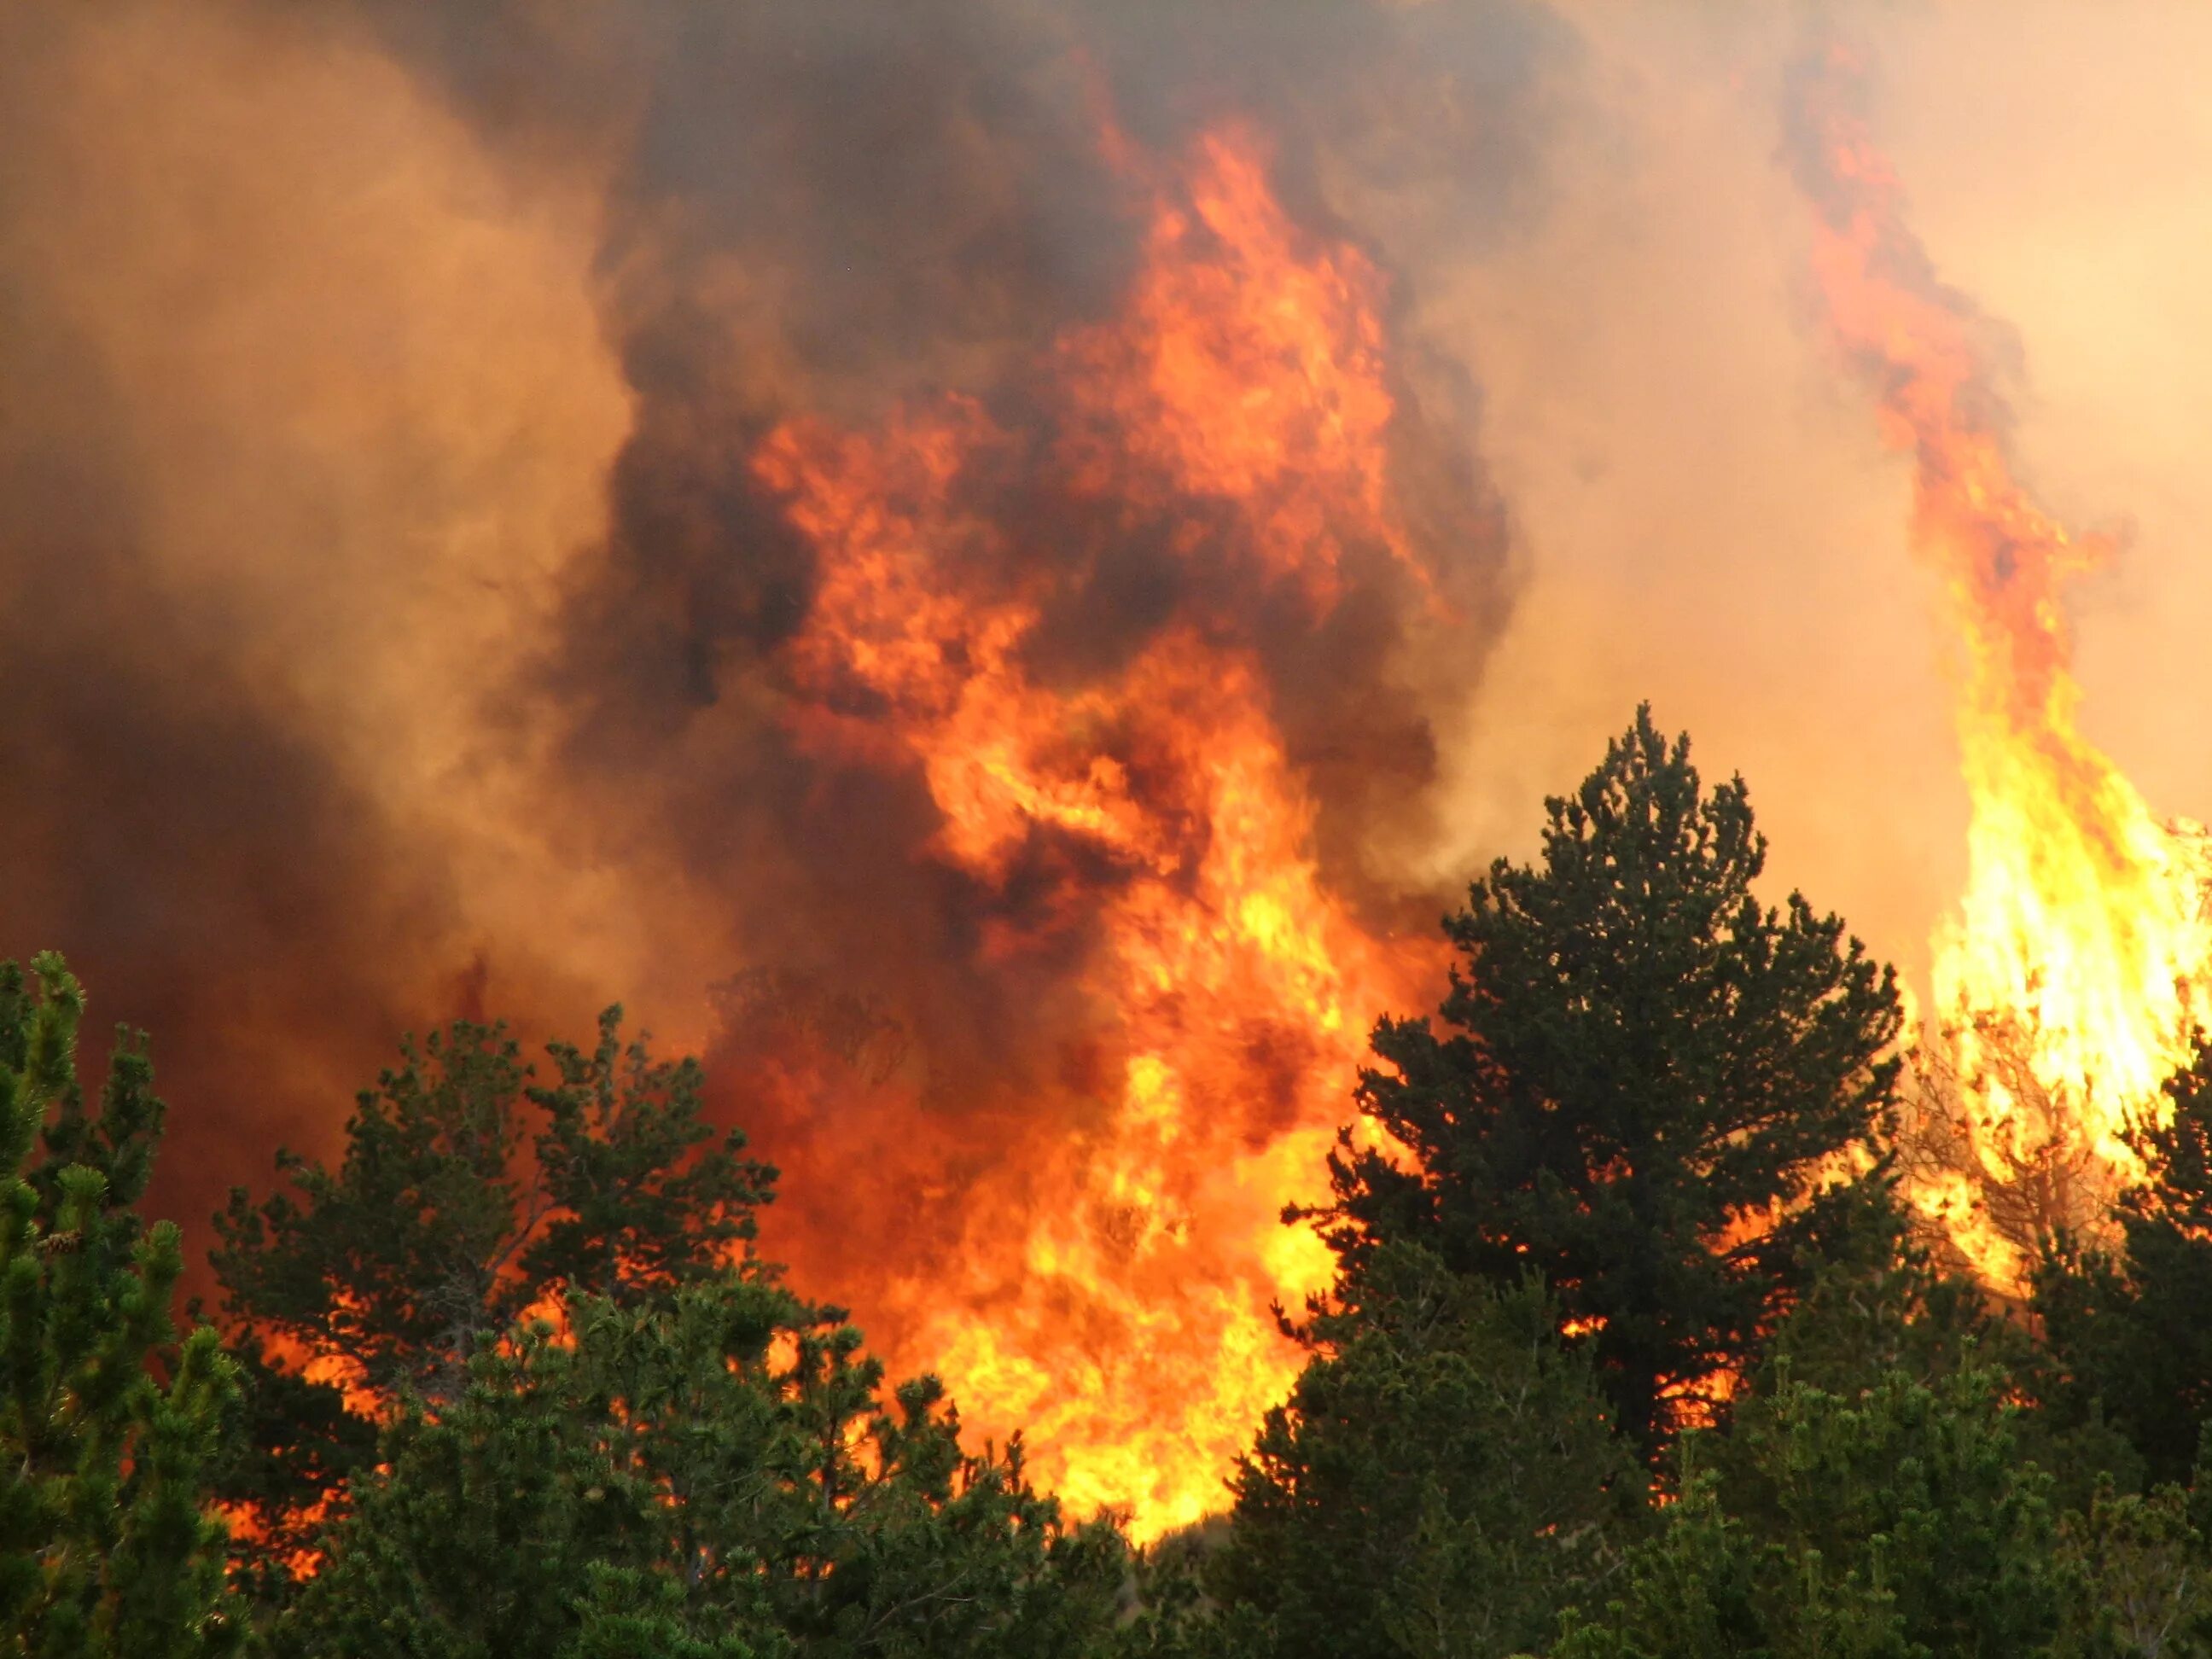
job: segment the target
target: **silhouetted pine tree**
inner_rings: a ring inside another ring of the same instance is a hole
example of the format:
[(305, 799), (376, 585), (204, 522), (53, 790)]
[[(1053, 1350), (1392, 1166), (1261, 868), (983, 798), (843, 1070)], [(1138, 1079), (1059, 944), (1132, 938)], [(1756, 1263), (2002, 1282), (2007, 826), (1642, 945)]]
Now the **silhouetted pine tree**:
[(2034, 1383), (2046, 1409), (2065, 1423), (2087, 1423), (2100, 1414), (2133, 1443), (2154, 1483), (2188, 1481), (2212, 1410), (2212, 1048), (2200, 1046), (2191, 1066), (2167, 1081), (2170, 1121), (2136, 1124), (2128, 1136), (2148, 1168), (2145, 1180), (2123, 1194), (2118, 1206), (2118, 1249), (2108, 1254), (2073, 1239), (2054, 1239), (2034, 1278), (2032, 1303), (2051, 1364)]
[(97, 1114), (88, 1112), (76, 1075), (76, 1043), (84, 998), (58, 956), (38, 957), (33, 988), (13, 963), (0, 966), (0, 1652), (56, 1659), (179, 1659), (233, 1651), (246, 1632), (224, 1587), (224, 1525), (206, 1515), (208, 1468), (234, 1393), (233, 1368), (211, 1328), (194, 1328), (179, 1346), (169, 1308), (182, 1263), (179, 1231), (170, 1222), (144, 1227), (136, 1212), (153, 1166), (164, 1116), (142, 1040), (119, 1032)]
[(1427, 1019), (1385, 1019), (1373, 1039), (1383, 1066), (1364, 1075), (1358, 1102), (1388, 1143), (1344, 1142), (1332, 1159), (1334, 1201), (1316, 1213), (1340, 1258), (1339, 1303), (1356, 1314), (1377, 1250), (1396, 1240), (1420, 1245), (1453, 1270), (1507, 1286), (1535, 1272), (1591, 1349), (1620, 1429), (1649, 1454), (1667, 1442), (1685, 1393), (1754, 1363), (1765, 1331), (1823, 1261), (1862, 1229), (1896, 1230), (1877, 1140), (1893, 1095), (1899, 1013), (1893, 975), (1794, 893), (1778, 913), (1753, 894), (1766, 854), (1741, 780), (1705, 792), (1682, 738), (1669, 745), (1644, 710), (1574, 795), (1549, 800), (1540, 859), (1528, 867), (1499, 860), (1444, 927), (1462, 954), (1437, 1028)]

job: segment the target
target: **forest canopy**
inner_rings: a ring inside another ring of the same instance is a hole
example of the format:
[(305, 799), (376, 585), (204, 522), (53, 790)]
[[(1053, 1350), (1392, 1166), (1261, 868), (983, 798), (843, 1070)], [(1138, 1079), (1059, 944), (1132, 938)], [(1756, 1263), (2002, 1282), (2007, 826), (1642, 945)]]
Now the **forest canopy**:
[(777, 1170), (706, 1114), (700, 1062), (660, 1055), (611, 1007), (590, 1038), (529, 1056), (503, 1024), (459, 1020), (415, 1041), (358, 1098), (334, 1163), (284, 1152), (213, 1218), (214, 1305), (179, 1309), (185, 1236), (140, 1213), (166, 1119), (144, 1036), (119, 1033), (96, 1090), (78, 1076), (85, 992), (55, 955), (0, 972), (0, 1655), (458, 1655), (732, 1659), (744, 1656), (2167, 1656), (2212, 1652), (2212, 1560), (2203, 1436), (2212, 1389), (2212, 1050), (2173, 1080), (2110, 1238), (2045, 1237), (2024, 1297), (1992, 1293), (1921, 1231), (1899, 1194), (1894, 1144), (1901, 1018), (1894, 975), (1804, 897), (1760, 896), (1766, 848), (1741, 779), (1711, 786), (1643, 709), (1576, 791), (1550, 800), (1536, 857), (1492, 865), (1443, 925), (1455, 964), (1438, 1007), (1382, 1020), (1336, 1149), (1284, 1221), (1327, 1244), (1333, 1280), (1285, 1322), (1304, 1367), (1288, 1396), (1255, 1423), (1212, 1520), (1138, 1547), (1114, 1514), (1073, 1515), (1032, 1479), (1023, 1440), (978, 1442), (939, 1378), (890, 1376), (841, 1309), (808, 1300), (770, 1257)]

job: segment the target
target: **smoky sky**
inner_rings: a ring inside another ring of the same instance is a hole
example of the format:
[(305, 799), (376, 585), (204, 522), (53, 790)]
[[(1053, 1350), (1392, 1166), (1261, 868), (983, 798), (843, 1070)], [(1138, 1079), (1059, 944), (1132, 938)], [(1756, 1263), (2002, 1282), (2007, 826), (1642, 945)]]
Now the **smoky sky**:
[[(811, 613), (813, 558), (748, 468), (758, 439), (793, 414), (865, 426), (912, 402), (964, 392), (1042, 454), (1054, 429), (1050, 343), (1113, 312), (1139, 259), (1146, 198), (1101, 144), (1106, 125), (1170, 166), (1200, 131), (1233, 118), (1263, 134), (1276, 191), (1304, 233), (1358, 246), (1382, 270), (1396, 401), (1392, 482), (1417, 539), (1463, 605), (1445, 678), (1471, 685), (1511, 600), (1508, 520), (1475, 456), (1480, 389), (1413, 321), (1427, 271), (1481, 256), (1537, 210), (1573, 33), (1535, 5), (800, 0), (740, 5), (418, 6), (124, 8), (91, 21), (25, 7), (0, 24), (0, 758), (7, 771), (5, 949), (62, 948), (90, 982), (97, 1016), (149, 1027), (173, 1125), (158, 1200), (196, 1224), (229, 1182), (263, 1182), (278, 1139), (323, 1151), (398, 1033), (461, 1012), (504, 1013), (541, 1035), (605, 996), (720, 998), (722, 1053), (734, 1069), (793, 1008), (861, 1006), (896, 1025), (938, 1111), (975, 1123), (961, 1157), (1003, 1156), (1041, 1093), (1081, 1097), (1085, 1012), (1060, 977), (1083, 953), (1010, 975), (977, 945), (994, 917), (1049, 900), (1082, 849), (1041, 838), (996, 890), (922, 856), (935, 810), (915, 777), (805, 756), (780, 726), (778, 650)], [(1030, 653), (1040, 679), (1073, 685), (1110, 672), (1175, 619), (1230, 618), (1258, 650), (1291, 757), (1316, 799), (1324, 872), (1372, 919), (1413, 926), (1437, 907), (1370, 867), (1369, 842), (1421, 822), (1437, 769), (1431, 708), (1403, 661), (1411, 594), (1378, 559), (1324, 620), (1242, 592), (1225, 568), (1166, 556), (1167, 524), (1111, 519), (1017, 465), (964, 485), (1056, 577)], [(380, 365), (428, 405), (527, 406), (537, 368), (518, 344), (512, 399), (410, 343), (394, 285), (465, 290), (440, 264), (503, 212), (538, 234), (504, 192), (515, 179), (562, 203), (587, 242), (571, 284), (616, 388), (603, 466), (561, 487), (595, 504), (575, 536), (453, 578), (451, 599), (402, 601), (490, 510), (526, 520), (528, 458), (494, 445), (467, 468), (439, 453), (410, 404), (367, 425), (343, 386), (296, 392), (280, 344), (259, 405), (261, 323), (343, 343), (373, 398)], [(458, 199), (435, 244), (357, 251), (348, 278), (288, 203), (358, 216), (449, 155)], [(562, 915), (590, 905), (633, 918), (659, 983), (627, 987), (614, 957), (559, 935)], [(477, 796), (512, 812), (542, 851), (545, 904), (482, 892), (505, 830)], [(501, 647), (432, 684), (409, 653), (474, 628)], [(757, 1124), (765, 1155), (806, 1170), (804, 1121)], [(253, 234), (232, 247), (191, 202), (233, 204)], [(367, 501), (405, 534), (350, 550)], [(123, 112), (198, 135), (173, 147), (124, 131)], [(343, 168), (316, 168), (362, 97)], [(303, 89), (258, 104), (242, 89), (264, 75)], [(199, 372), (221, 379), (219, 411), (196, 414)]]
[[(5, 948), (13, 955), (58, 947), (94, 988), (88, 1046), (96, 1064), (106, 1022), (155, 1030), (167, 1092), (191, 1103), (168, 1157), (168, 1190), (189, 1194), (195, 1218), (217, 1163), (242, 1176), (231, 1149), (299, 1134), (310, 1114), (344, 1109), (343, 1082), (368, 1076), (383, 1044), (374, 1034), (421, 1017), (420, 989), (392, 967), (421, 940), (438, 940), (453, 907), (436, 863), (389, 843), (361, 790), (240, 668), (255, 620), (163, 590), (150, 568), (137, 456), (117, 440), (128, 397), (40, 284), (0, 268), (0, 356), (9, 388), (0, 424), (0, 571), (8, 601), (0, 631), (0, 763), (9, 782), (0, 848), (5, 865)], [(33, 52), (7, 53), (0, 94), (17, 139), (35, 133), (40, 111)], [(0, 222), (9, 222), (37, 145), (11, 140), (0, 170)], [(6, 239), (19, 248), (37, 227), (14, 221)]]

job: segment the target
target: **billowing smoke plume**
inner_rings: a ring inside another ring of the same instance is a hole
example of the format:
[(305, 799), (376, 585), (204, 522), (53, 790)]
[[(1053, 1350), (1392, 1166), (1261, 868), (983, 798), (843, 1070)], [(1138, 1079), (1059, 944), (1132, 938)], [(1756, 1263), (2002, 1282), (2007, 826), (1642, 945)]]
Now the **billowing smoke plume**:
[[(1477, 399), (1465, 369), (1414, 324), (1422, 267), (1475, 255), (1537, 197), (1547, 84), (1569, 37), (1533, 7), (993, 4), (420, 8), (416, 5), (15, 11), (0, 32), (0, 549), (6, 948), (68, 950), (110, 1016), (151, 1027), (176, 1115), (164, 1203), (195, 1218), (229, 1181), (262, 1179), (276, 1139), (327, 1151), (349, 1097), (399, 1031), (459, 1012), (504, 1012), (543, 1032), (624, 994), (671, 1040), (714, 1048), (723, 1105), (791, 1175), (770, 1248), (883, 1322), (912, 1322), (872, 1288), (963, 1247), (976, 1204), (1022, 1205), (1027, 1170), (1097, 1128), (1137, 1058), (1097, 983), (1109, 919), (1198, 882), (1215, 830), (1180, 796), (1229, 760), (1176, 745), (1146, 698), (1170, 658), (1211, 686), (1224, 756), (1247, 710), (1297, 860), (1363, 939), (1430, 927), (1438, 902), (1403, 872), (1431, 841), (1440, 720), (1476, 680), (1511, 592), (1504, 518), (1473, 459)], [(1141, 848), (1041, 817), (988, 868), (945, 854), (947, 805), (915, 758), (823, 744), (821, 721), (892, 726), (864, 662), (822, 671), (826, 546), (798, 514), (805, 434), (881, 432), (955, 411), (991, 435), (958, 459), (928, 580), (981, 611), (1024, 617), (996, 680), (1082, 714), (1087, 772), (1151, 816)], [(1314, 304), (1316, 360), (1224, 295), (1228, 343), (1194, 334), (1201, 360), (1252, 352), (1256, 388), (1218, 386), (1220, 418), (1271, 397), (1265, 478), (1230, 483), (1160, 461), (1102, 386), (1170, 373), (1177, 343), (1117, 322), (1170, 255), (1191, 267), (1159, 303), (1201, 305), (1208, 281), (1290, 282), (1267, 304)], [(1304, 1038), (1264, 1019), (1243, 1036), (1234, 1146), (1264, 1148), (1310, 1086)], [(1277, 580), (1277, 540), (1328, 574)]]

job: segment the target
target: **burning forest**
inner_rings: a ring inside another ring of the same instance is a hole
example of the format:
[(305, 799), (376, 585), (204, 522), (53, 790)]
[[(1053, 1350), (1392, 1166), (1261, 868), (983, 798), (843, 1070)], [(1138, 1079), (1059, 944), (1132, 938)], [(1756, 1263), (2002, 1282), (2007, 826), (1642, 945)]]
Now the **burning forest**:
[(2065, 601), (2066, 583), (2113, 556), (2112, 537), (2070, 531), (2040, 505), (2017, 477), (1988, 325), (1966, 297), (1943, 285), (1902, 213), (1899, 181), (1851, 107), (1857, 82), (1850, 54), (1838, 49), (1803, 81), (1796, 134), (1801, 178), (1818, 215), (1812, 261), (1838, 349), (1877, 390), (1882, 440), (1913, 461), (1912, 547), (1938, 569), (1961, 647), (1955, 713), (1969, 808), (1967, 890), (1935, 943), (1930, 1012), (1908, 1147), (1916, 1196), (1992, 1283), (2017, 1285), (2040, 1234), (2099, 1234), (2120, 1189), (2144, 1174), (2127, 1132), (2161, 1106), (2160, 1085), (2191, 1060), (2212, 959), (2212, 856), (2201, 825), (2159, 818), (2118, 767), (2083, 734)]
[[(2148, 238), (2132, 295), (2094, 276), (2197, 176), (2165, 158), (2193, 23), (2151, 56), (2055, 10), (1994, 45), (1995, 15), (1776, 21), (1491, 0), (1366, 0), (1291, 11), (1096, 3), (422, 8), (222, 3), (0, 16), (0, 520), (9, 884), (0, 1048), (0, 1652), (1214, 1656), (2200, 1651), (2212, 1643), (2198, 1440), (2212, 1409), (2212, 778), (2185, 735), (2197, 469), (2169, 454), (2197, 242)], [(1965, 133), (1945, 70), (1972, 46), (1992, 117)]]

